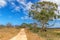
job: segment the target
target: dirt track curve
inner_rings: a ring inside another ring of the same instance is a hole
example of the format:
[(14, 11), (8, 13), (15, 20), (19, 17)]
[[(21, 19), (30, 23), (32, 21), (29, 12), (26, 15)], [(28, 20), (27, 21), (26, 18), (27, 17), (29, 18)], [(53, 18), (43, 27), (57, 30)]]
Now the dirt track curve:
[(25, 32), (24, 29), (20, 29), (22, 30), (18, 33), (19, 34), (14, 37), (9, 40), (27, 40), (27, 37)]
[(14, 37), (9, 40), (42, 40), (38, 35), (31, 32), (29, 30), (21, 29), (19, 33)]

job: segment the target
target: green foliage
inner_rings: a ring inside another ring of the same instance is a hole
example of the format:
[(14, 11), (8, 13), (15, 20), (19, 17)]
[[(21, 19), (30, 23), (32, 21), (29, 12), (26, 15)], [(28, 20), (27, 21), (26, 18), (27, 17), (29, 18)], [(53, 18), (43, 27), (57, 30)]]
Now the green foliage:
[(57, 35), (60, 35), (60, 33), (57, 33)]
[(58, 15), (58, 18), (60, 18), (60, 15)]
[(59, 19), (60, 16), (57, 15), (56, 15), (55, 11), (57, 10), (58, 6), (56, 3), (48, 2), (42, 1), (44, 2), (39, 2), (37, 3), (32, 5), (32, 8), (29, 13), (29, 17), (31, 17), (36, 20), (40, 22), (42, 22), (40, 23), (44, 26), (41, 27), (46, 27), (44, 25), (50, 20), (56, 19), (56, 16), (58, 16)]

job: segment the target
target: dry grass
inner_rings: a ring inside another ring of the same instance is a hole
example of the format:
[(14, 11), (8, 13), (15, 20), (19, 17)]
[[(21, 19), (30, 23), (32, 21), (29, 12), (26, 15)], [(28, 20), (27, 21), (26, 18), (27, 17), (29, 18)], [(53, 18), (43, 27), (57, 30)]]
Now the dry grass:
[(20, 30), (21, 29), (11, 28), (0, 28), (0, 40), (7, 40), (16, 35), (17, 35), (17, 34)]
[[(45, 32), (41, 32), (41, 30), (42, 29), (38, 28), (35, 30), (31, 30), (32, 32), (37, 34), (45, 40), (60, 40), (60, 29), (47, 29), (47, 31)], [(33, 28), (32, 27), (32, 29), (33, 29)]]
[[(45, 32), (41, 32), (41, 31), (35, 33), (31, 33), (34, 31), (30, 32), (29, 30), (26, 30), (26, 34), (28, 38), (28, 40), (34, 40), (32, 39), (37, 40), (35, 39), (40, 40), (40, 39), (49, 40), (60, 40), (60, 29), (46, 29), (49, 31)], [(19, 33), (20, 29), (14, 28), (0, 28), (0, 40), (7, 40), (13, 37)], [(39, 34), (40, 38), (38, 36)], [(39, 30), (40, 30), (40, 29), (39, 28)], [(37, 34), (38, 34), (38, 35), (37, 36)]]
[(26, 29), (26, 33), (28, 40), (42, 40), (44, 39), (40, 37), (35, 33), (30, 32), (32, 31), (27, 30)]
[(46, 29), (49, 31), (45, 32), (39, 32), (38, 35), (39, 35), (43, 38), (45, 38), (45, 40), (60, 40), (60, 29)]

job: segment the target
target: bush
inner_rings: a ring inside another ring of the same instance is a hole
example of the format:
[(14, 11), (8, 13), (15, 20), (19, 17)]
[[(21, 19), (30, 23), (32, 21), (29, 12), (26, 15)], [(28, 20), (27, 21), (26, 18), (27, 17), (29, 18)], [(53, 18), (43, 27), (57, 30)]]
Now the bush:
[(55, 33), (58, 35), (60, 35), (60, 33)]

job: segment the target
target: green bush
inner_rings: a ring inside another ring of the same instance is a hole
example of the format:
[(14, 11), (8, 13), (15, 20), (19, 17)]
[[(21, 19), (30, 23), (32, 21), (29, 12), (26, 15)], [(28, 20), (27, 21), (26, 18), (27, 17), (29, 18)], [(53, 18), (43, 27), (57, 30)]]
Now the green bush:
[(60, 36), (60, 33), (56, 33), (56, 34)]

